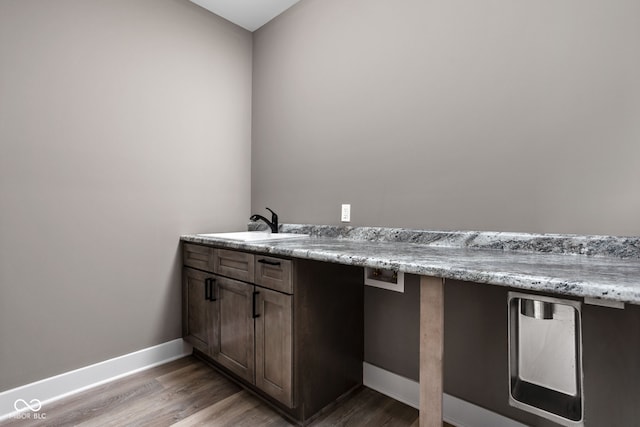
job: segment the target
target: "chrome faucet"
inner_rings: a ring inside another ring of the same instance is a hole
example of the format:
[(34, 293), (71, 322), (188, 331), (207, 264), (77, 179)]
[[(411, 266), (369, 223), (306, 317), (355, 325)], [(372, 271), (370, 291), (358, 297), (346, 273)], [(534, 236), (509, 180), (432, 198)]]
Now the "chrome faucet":
[(266, 209), (271, 212), (272, 216), (271, 221), (270, 221), (263, 216), (261, 215), (255, 214), (250, 217), (251, 222), (252, 221), (256, 221), (261, 220), (265, 222), (270, 228), (272, 233), (278, 233), (278, 216), (274, 211), (267, 207)]

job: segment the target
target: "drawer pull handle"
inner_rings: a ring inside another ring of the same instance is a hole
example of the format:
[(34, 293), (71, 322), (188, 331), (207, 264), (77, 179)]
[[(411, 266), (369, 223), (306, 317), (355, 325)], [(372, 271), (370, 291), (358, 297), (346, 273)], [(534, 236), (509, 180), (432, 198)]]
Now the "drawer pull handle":
[(264, 264), (274, 266), (280, 266), (281, 264), (281, 262), (277, 261), (272, 261), (264, 259), (259, 259), (258, 262)]
[(256, 291), (254, 291), (252, 297), (252, 316), (254, 319), (260, 317), (260, 315), (256, 313), (256, 297), (258, 296), (260, 292)]

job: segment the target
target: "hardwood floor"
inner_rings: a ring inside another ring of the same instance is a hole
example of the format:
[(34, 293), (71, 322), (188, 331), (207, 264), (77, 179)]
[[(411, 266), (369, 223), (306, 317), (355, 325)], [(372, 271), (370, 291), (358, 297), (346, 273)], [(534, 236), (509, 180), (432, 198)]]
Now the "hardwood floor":
[[(187, 427), (198, 426), (221, 426), (238, 427), (271, 426), (275, 427), (293, 426), (270, 407), (199, 360), (191, 356), (117, 380), (44, 406), (38, 414), (46, 419), (11, 419), (0, 423), (0, 427), (53, 426), (152, 426), (156, 427), (165, 426)], [(342, 426), (346, 427), (373, 426), (418, 426), (418, 411), (410, 407), (367, 388), (363, 388), (347, 400), (313, 421), (310, 426)]]

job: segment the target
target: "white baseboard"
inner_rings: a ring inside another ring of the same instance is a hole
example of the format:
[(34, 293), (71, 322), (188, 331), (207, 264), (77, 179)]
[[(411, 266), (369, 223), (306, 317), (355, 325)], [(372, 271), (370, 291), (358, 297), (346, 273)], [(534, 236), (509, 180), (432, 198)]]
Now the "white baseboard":
[(418, 382), (396, 374), (363, 361), (363, 384), (368, 387), (392, 398), (415, 408), (419, 410), (419, 384)]
[[(105, 383), (185, 356), (191, 353), (191, 346), (181, 339), (171, 341), (84, 367), (9, 390), (0, 393), (0, 421), (17, 415), (27, 409), (27, 402), (36, 401), (41, 411), (46, 412), (46, 405), (54, 401)], [(15, 403), (21, 400), (20, 405)]]
[[(463, 400), (447, 394), (443, 394), (443, 418), (446, 422), (459, 427), (526, 427), (526, 425)], [(419, 410), (419, 383), (373, 365), (363, 362), (363, 381), (364, 385), (379, 392), (415, 408)]]

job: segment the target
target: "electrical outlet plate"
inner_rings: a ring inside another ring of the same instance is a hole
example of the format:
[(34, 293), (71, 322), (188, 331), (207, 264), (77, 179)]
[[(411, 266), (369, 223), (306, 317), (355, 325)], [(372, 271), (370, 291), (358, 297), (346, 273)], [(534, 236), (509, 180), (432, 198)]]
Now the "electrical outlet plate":
[(350, 222), (350, 215), (351, 205), (349, 204), (342, 204), (341, 213), (341, 221), (344, 222)]

